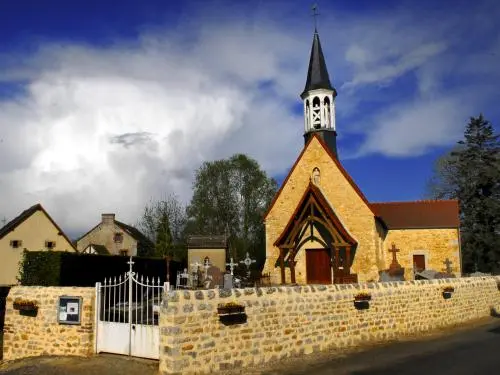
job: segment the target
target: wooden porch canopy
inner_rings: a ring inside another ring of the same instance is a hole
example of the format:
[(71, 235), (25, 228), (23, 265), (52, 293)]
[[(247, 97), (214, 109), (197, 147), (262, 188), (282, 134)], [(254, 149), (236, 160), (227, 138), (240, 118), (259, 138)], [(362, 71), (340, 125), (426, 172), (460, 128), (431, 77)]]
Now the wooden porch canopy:
[[(279, 238), (275, 241), (274, 245), (280, 249), (280, 253), (278, 261), (281, 271), (281, 280), (283, 285), (285, 282), (285, 262), (290, 267), (291, 275), (291, 282), (295, 284), (295, 257), (300, 248), (308, 241), (317, 241), (326, 249), (332, 249), (332, 258), (335, 258), (335, 262), (337, 267), (339, 266), (339, 249), (343, 247), (347, 249), (347, 257), (345, 266), (351, 268), (353, 251), (357, 245), (357, 241), (349, 234), (318, 187), (310, 182), (288, 223)], [(314, 231), (315, 227), (320, 237), (315, 236)]]

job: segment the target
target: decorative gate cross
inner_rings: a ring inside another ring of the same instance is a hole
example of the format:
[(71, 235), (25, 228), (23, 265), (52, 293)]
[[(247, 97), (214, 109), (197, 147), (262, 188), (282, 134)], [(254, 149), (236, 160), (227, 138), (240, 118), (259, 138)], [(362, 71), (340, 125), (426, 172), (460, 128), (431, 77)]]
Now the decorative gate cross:
[(445, 264), (446, 268), (446, 272), (449, 274), (453, 273), (452, 272), (452, 268), (451, 265), (452, 263), (447, 257), (446, 260), (442, 263)]

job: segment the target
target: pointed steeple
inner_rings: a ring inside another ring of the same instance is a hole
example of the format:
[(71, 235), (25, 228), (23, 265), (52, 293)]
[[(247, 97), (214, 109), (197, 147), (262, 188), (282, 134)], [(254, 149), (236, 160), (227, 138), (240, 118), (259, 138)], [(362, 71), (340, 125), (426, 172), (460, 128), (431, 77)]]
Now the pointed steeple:
[(305, 87), (303, 92), (300, 97), (302, 97), (309, 91), (317, 89), (325, 89), (334, 91), (334, 96), (336, 96), (336, 90), (332, 87), (326, 65), (325, 60), (320, 41), (319, 36), (317, 29), (315, 29), (310, 57), (307, 79)]
[(322, 138), (334, 155), (337, 155), (336, 135), (335, 102), (337, 93), (330, 81), (317, 29), (315, 28), (306, 83), (304, 90), (301, 95), (304, 105), (304, 140), (306, 145), (310, 138), (315, 134)]

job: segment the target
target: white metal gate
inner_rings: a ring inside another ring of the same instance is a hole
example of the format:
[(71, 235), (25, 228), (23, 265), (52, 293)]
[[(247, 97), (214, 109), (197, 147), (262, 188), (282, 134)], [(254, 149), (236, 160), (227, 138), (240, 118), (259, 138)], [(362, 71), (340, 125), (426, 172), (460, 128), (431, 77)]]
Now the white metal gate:
[(169, 287), (168, 283), (160, 284), (160, 278), (139, 277), (132, 270), (133, 263), (131, 259), (128, 263), (130, 266), (129, 271), (122, 276), (105, 279), (103, 283), (96, 283), (96, 353), (105, 352), (154, 359), (159, 359), (159, 314), (163, 291), (167, 291)]

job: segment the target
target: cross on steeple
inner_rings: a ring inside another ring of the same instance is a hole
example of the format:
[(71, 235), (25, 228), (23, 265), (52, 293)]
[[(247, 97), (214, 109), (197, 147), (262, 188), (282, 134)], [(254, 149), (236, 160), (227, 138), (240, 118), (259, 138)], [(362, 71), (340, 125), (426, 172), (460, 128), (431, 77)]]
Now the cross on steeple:
[(317, 18), (319, 15), (318, 6), (317, 4), (313, 4), (312, 8), (312, 16), (314, 19), (314, 24), (315, 32), (317, 32)]
[(452, 263), (447, 257), (446, 260), (442, 263), (445, 264), (446, 268), (446, 272), (449, 274), (453, 273), (452, 272), (452, 268), (451, 265)]

